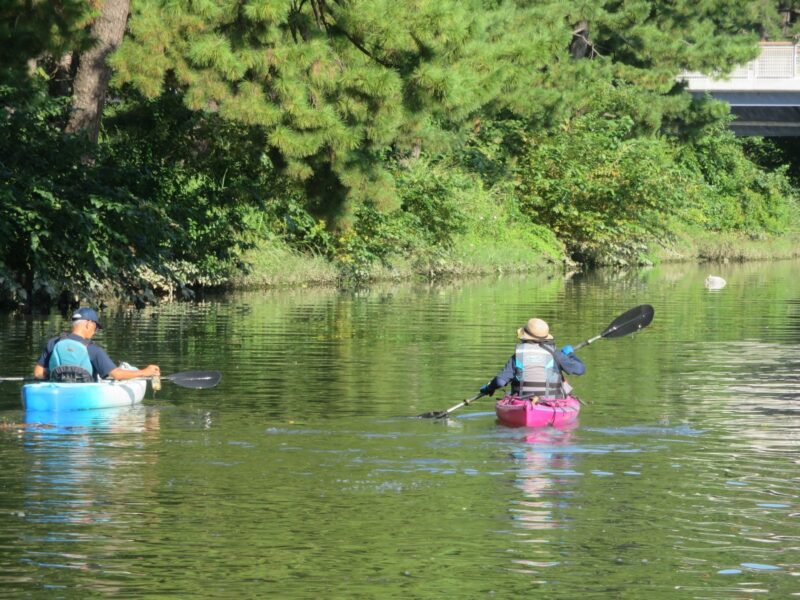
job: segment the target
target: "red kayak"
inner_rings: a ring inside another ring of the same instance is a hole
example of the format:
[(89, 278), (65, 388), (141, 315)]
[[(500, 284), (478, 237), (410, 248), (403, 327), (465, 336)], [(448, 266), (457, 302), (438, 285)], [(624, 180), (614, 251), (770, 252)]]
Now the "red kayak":
[(541, 398), (534, 402), (529, 399), (522, 399), (516, 396), (508, 395), (496, 402), (496, 413), (499, 420), (502, 424), (512, 427), (540, 427), (549, 426), (560, 427), (573, 424), (579, 413), (581, 404), (577, 398), (571, 396), (561, 399)]

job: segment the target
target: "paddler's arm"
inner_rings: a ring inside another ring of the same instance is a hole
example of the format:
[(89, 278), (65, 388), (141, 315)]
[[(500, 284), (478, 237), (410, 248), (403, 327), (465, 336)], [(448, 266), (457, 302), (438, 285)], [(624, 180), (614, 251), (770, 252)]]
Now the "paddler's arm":
[(160, 375), (160, 368), (156, 365), (149, 365), (143, 369), (131, 370), (117, 367), (109, 372), (107, 375), (116, 380), (125, 380)]
[(110, 378), (117, 380), (125, 380), (160, 375), (160, 370), (158, 366), (152, 364), (143, 369), (130, 370), (116, 365), (114, 362), (102, 348), (94, 344), (90, 345), (90, 356), (92, 360), (92, 365), (95, 372), (101, 379)]
[(583, 362), (575, 355), (571, 346), (567, 345), (560, 350), (557, 350), (554, 355), (556, 360), (560, 366), (561, 370), (569, 374), (579, 376), (585, 373), (586, 368)]
[(49, 340), (44, 346), (40, 355), (35, 364), (33, 372), (35, 378), (44, 380), (49, 378), (49, 373), (46, 367), (50, 357)]
[(37, 363), (34, 368), (33, 372), (34, 378), (39, 379), (47, 379), (47, 372), (45, 368)]
[(515, 356), (512, 355), (502, 370), (488, 383), (480, 388), (480, 392), (491, 396), (496, 390), (505, 386), (509, 383), (514, 376), (514, 364)]

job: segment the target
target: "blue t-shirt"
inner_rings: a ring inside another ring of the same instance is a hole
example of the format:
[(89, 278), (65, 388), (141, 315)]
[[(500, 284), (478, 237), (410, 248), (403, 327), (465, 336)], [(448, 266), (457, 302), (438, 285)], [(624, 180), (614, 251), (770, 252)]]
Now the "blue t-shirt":
[[(110, 372), (118, 367), (103, 349), (90, 341), (87, 346), (87, 349), (93, 369), (93, 376), (102, 378), (106, 378)], [(47, 341), (39, 358), (36, 363), (48, 370), (50, 357), (56, 344), (63, 338), (60, 335)], [(73, 333), (68, 333), (65, 337), (85, 344), (88, 341), (78, 335)]]

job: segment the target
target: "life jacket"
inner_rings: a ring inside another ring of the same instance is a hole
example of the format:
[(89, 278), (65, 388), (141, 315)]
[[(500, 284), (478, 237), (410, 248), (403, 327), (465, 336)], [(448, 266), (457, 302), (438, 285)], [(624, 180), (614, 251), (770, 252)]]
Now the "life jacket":
[(81, 383), (94, 381), (93, 370), (88, 351), (89, 340), (79, 341), (62, 334), (59, 341), (54, 346), (48, 364), (51, 381), (62, 382), (72, 382)]
[(538, 396), (542, 398), (565, 398), (564, 384), (560, 368), (554, 357), (555, 349), (552, 344), (531, 342), (517, 343), (515, 354), (515, 375), (512, 384), (512, 392), (523, 397)]

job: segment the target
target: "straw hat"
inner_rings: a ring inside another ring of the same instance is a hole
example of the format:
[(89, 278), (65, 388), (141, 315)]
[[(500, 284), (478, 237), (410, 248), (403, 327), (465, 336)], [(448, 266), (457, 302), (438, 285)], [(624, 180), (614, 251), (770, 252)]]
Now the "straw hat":
[(518, 329), (517, 332), (518, 338), (522, 340), (539, 341), (552, 340), (553, 336), (549, 332), (549, 326), (544, 320), (537, 318), (531, 318), (524, 327)]

